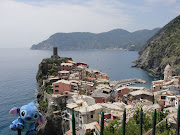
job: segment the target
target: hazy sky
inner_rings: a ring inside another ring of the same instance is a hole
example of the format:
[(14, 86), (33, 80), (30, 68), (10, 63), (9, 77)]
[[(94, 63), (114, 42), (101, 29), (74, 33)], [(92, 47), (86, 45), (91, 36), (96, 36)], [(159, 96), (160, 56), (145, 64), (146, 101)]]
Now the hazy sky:
[(129, 31), (134, 31), (142, 29), (152, 29), (158, 27), (162, 27), (166, 24), (171, 20), (180, 14), (180, 4), (179, 0), (0, 0), (0, 48), (30, 47), (32, 44), (36, 44), (46, 39), (51, 35), (58, 32), (91, 32), (96, 33), (105, 32), (113, 29), (120, 28), (125, 29)]

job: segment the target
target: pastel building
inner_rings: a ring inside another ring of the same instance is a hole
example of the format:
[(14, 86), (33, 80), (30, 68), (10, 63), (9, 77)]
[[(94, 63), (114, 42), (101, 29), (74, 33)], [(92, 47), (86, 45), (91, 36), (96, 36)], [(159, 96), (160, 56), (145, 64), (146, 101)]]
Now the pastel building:
[(105, 79), (109, 80), (109, 76), (106, 75), (108, 74), (102, 73), (97, 73), (99, 74), (95, 74), (96, 79)]
[(165, 81), (169, 81), (172, 77), (172, 70), (170, 65), (169, 64), (165, 67), (164, 72), (164, 79)]
[(116, 89), (116, 101), (121, 100), (124, 94), (126, 94), (132, 91), (131, 90), (131, 89), (127, 87), (123, 87)]
[(68, 80), (68, 79), (70, 75), (70, 71), (63, 70), (58, 72), (60, 80), (61, 79)]
[(63, 70), (69, 71), (73, 69), (74, 68), (74, 64), (70, 63), (61, 63), (60, 68), (61, 72)]
[(129, 94), (127, 93), (140, 90), (144, 91), (142, 90), (146, 90), (146, 88), (145, 87), (141, 87), (129, 86), (125, 86), (121, 87), (115, 90), (116, 94), (116, 100), (119, 101), (117, 100), (122, 100), (122, 98), (124, 94)]
[(107, 94), (99, 92), (96, 92), (92, 94), (91, 97), (93, 97), (95, 99), (96, 103), (105, 103), (110, 102), (111, 96), (110, 94)]
[(143, 100), (147, 100), (153, 102), (154, 100), (153, 94), (150, 92), (146, 90), (137, 90), (139, 91), (134, 91), (127, 94), (124, 94), (123, 97), (123, 102), (124, 102), (128, 104), (132, 104), (134, 100), (135, 101), (139, 100), (139, 101)]
[(152, 85), (151, 89), (154, 91), (159, 91), (163, 89), (163, 86), (164, 80), (159, 80), (157, 81), (152, 81)]
[(66, 92), (67, 95), (67, 92), (71, 91), (71, 82), (66, 80), (60, 80), (54, 83), (53, 84), (53, 94), (61, 94), (62, 95)]
[(99, 120), (99, 115), (102, 111), (103, 109), (101, 105), (96, 104), (94, 105), (93, 105), (85, 107), (80, 107), (74, 108), (75, 116), (77, 120), (76, 122), (77, 126), (81, 127), (85, 132), (87, 128), (85, 127), (87, 127), (86, 124), (91, 124), (89, 123), (93, 124), (92, 129), (95, 124), (98, 124), (93, 122), (98, 122)]
[(180, 95), (176, 95), (175, 104), (175, 105), (177, 108), (180, 104)]
[(92, 82), (84, 81), (80, 81), (79, 86), (79, 91), (82, 91), (80, 92), (84, 91), (84, 93), (92, 93), (94, 90), (94, 83)]
[(83, 62), (77, 62), (77, 66), (81, 66), (88, 67), (87, 63)]
[(65, 62), (67, 63), (71, 63), (75, 66), (77, 66), (77, 63), (73, 61), (69, 60)]
[(81, 128), (83, 132), (84, 135), (87, 129), (93, 129), (94, 127), (94, 125), (98, 124), (97, 122), (99, 119), (99, 114), (102, 110), (102, 107), (99, 105), (95, 103), (95, 99), (91, 97), (83, 95), (79, 95), (77, 94), (72, 96), (72, 102), (67, 104), (66, 109), (64, 112), (66, 115), (63, 116), (63, 119), (69, 119), (69, 122), (71, 122), (71, 117), (73, 112), (74, 114), (75, 120), (75, 124), (76, 126)]

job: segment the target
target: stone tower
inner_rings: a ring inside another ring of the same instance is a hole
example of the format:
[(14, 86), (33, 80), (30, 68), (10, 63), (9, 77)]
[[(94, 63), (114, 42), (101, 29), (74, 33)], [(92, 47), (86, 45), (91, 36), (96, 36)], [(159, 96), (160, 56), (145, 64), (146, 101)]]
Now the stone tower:
[(54, 57), (56, 55), (58, 55), (57, 48), (58, 47), (53, 47), (53, 53)]
[(60, 57), (58, 55), (58, 48), (57, 47), (53, 47), (53, 56), (52, 54), (51, 58), (59, 59)]
[(172, 70), (170, 65), (169, 64), (165, 67), (164, 72), (164, 80), (166, 81), (172, 78)]

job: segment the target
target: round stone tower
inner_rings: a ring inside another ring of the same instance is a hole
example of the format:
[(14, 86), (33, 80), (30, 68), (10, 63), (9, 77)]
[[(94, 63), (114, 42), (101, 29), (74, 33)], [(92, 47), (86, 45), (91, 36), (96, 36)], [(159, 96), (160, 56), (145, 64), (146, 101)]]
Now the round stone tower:
[(58, 55), (57, 48), (58, 47), (53, 47), (53, 53), (54, 57), (56, 55)]
[(165, 67), (164, 72), (164, 80), (166, 81), (172, 78), (172, 69), (170, 65), (169, 64)]

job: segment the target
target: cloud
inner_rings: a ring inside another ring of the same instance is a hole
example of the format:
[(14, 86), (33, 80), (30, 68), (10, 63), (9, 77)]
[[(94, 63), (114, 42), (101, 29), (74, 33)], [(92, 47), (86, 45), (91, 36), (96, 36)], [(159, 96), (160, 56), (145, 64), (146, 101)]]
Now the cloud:
[(175, 6), (175, 8), (171, 10), (172, 12), (178, 15), (180, 15), (180, 5), (176, 5), (178, 6)]
[(152, 4), (156, 3), (160, 3), (164, 5), (167, 5), (176, 3), (176, 0), (144, 0), (147, 2)]
[[(166, 3), (172, 3), (176, 0), (142, 0), (138, 1), (114, 0), (55, 0), (0, 0), (0, 36), (1, 38), (0, 43), (0, 47), (29, 47), (33, 44), (36, 44), (46, 39), (51, 35), (58, 32), (91, 32), (96, 33), (103, 32), (118, 28), (127, 29), (125, 30), (134, 31), (140, 29), (153, 29), (154, 27), (161, 26), (157, 22), (159, 18), (164, 18), (162, 17), (171, 15), (166, 11), (167, 7), (162, 4), (160, 9), (157, 5), (161, 2)], [(165, 21), (161, 22), (159, 20), (160, 24), (165, 24)], [(170, 20), (166, 19), (167, 23)]]
[[(32, 2), (22, 2), (10, 0), (0, 0), (0, 30), (1, 28), (0, 34), (1, 38), (0, 43), (0, 47), (4, 47), (13, 46), (30, 46), (35, 43), (37, 43), (43, 40), (48, 38), (52, 34), (59, 32), (75, 32), (79, 31), (82, 32), (86, 31), (99, 33), (97, 32), (107, 31), (116, 28), (128, 28), (128, 25), (132, 25), (132, 17), (128, 14), (124, 12), (121, 8), (123, 8), (123, 4), (119, 5), (115, 8), (116, 5), (105, 0), (95, 1), (89, 1), (82, 3), (81, 1), (67, 2), (48, 1)], [(76, 4), (79, 2), (81, 4)]]

